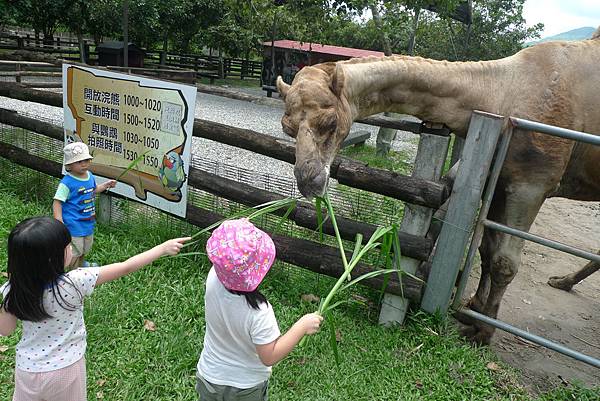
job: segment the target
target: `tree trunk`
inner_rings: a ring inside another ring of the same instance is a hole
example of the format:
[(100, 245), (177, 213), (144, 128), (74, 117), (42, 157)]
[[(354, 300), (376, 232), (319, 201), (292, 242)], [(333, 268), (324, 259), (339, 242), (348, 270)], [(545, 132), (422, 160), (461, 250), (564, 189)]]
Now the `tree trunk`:
[[(397, 130), (383, 127), (379, 129), (376, 140), (376, 154), (379, 156), (386, 156), (390, 151), (392, 143), (396, 136)], [(372, 13), (374, 22), (379, 32), (383, 49), (386, 56), (390, 56), (393, 54), (388, 36), (385, 32), (377, 4), (373, 4), (370, 6)], [(385, 112), (383, 116), (390, 117), (394, 117), (394, 113)]]
[(80, 54), (80, 61), (83, 63), (87, 63), (87, 58), (85, 42), (83, 38), (82, 32), (79, 29), (77, 32), (77, 38)]
[(416, 39), (416, 34), (418, 27), (419, 20), (420, 14), (420, 8), (416, 8), (415, 10), (415, 14), (413, 20), (413, 25), (407, 48), (407, 54), (411, 56), (413, 56)]
[(160, 65), (162, 66), (166, 65), (166, 60), (168, 48), (168, 35), (166, 32), (163, 38), (163, 42), (162, 49), (160, 57)]

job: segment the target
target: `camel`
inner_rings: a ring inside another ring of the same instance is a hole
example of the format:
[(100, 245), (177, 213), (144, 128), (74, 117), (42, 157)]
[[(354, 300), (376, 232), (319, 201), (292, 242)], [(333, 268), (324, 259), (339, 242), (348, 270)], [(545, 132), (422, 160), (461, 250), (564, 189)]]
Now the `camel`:
[[(547, 42), (526, 48), (507, 58), (476, 62), (447, 62), (408, 56), (372, 57), (319, 64), (303, 68), (289, 86), (279, 76), (277, 83), (278, 90), (285, 103), (285, 111), (281, 122), (284, 133), (296, 139), (296, 159), (294, 172), (300, 192), (309, 199), (324, 194), (328, 184), (330, 166), (354, 120), (385, 111), (413, 115), (424, 121), (446, 124), (457, 136), (465, 137), (472, 111), (479, 110), (503, 116), (514, 116), (600, 136), (600, 27), (591, 39), (573, 42)], [(497, 222), (528, 232), (545, 198), (560, 197), (588, 201), (600, 201), (600, 148), (539, 133), (515, 129), (488, 216)], [(496, 319), (504, 292), (517, 273), (524, 240), (486, 229), (479, 249), (481, 257), (481, 276), (476, 293), (469, 302), (467, 307)], [(465, 334), (478, 343), (489, 344), (495, 330), (491, 326), (472, 322)]]

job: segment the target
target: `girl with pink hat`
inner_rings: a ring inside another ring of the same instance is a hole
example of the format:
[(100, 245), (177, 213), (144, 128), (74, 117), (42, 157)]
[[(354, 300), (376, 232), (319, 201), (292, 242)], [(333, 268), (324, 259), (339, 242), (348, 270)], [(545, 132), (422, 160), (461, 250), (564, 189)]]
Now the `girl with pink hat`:
[(206, 246), (208, 256), (213, 265), (206, 280), (205, 304), (206, 329), (203, 348), (197, 367), (197, 390), (202, 401), (231, 400), (260, 401), (268, 399), (268, 381), (271, 374), (271, 367), (290, 353), (304, 335), (317, 333), (323, 317), (313, 313), (302, 316), (285, 334), (281, 335), (272, 307), (257, 288), (273, 264), (275, 257), (275, 246), (269, 235), (257, 228), (246, 218), (224, 221), (212, 234)]

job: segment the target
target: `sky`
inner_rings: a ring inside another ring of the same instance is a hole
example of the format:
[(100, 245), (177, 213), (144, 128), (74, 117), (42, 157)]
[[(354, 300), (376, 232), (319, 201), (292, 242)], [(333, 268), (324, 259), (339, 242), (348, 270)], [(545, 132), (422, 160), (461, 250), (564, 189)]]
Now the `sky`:
[(523, 15), (528, 26), (532, 26), (539, 22), (544, 23), (545, 27), (541, 35), (542, 38), (582, 27), (592, 27), (597, 28), (600, 24), (600, 0), (525, 0)]

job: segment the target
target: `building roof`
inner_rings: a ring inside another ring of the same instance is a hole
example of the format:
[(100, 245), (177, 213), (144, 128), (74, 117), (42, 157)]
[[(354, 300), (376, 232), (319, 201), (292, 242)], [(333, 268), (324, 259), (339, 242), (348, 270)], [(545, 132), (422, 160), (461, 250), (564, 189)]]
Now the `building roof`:
[[(327, 54), (341, 56), (350, 58), (357, 57), (375, 56), (380, 57), (384, 56), (384, 52), (336, 46), (313, 43), (301, 42), (290, 40), (277, 40), (273, 43), (275, 48), (285, 49), (289, 49), (314, 53)], [(263, 46), (271, 47), (272, 41), (263, 42)]]
[[(116, 52), (123, 51), (124, 47), (124, 41), (106, 41), (99, 44), (96, 48), (97, 51), (101, 50), (107, 52)], [(143, 52), (145, 51), (139, 47), (132, 42), (128, 42), (128, 52), (134, 51)]]

